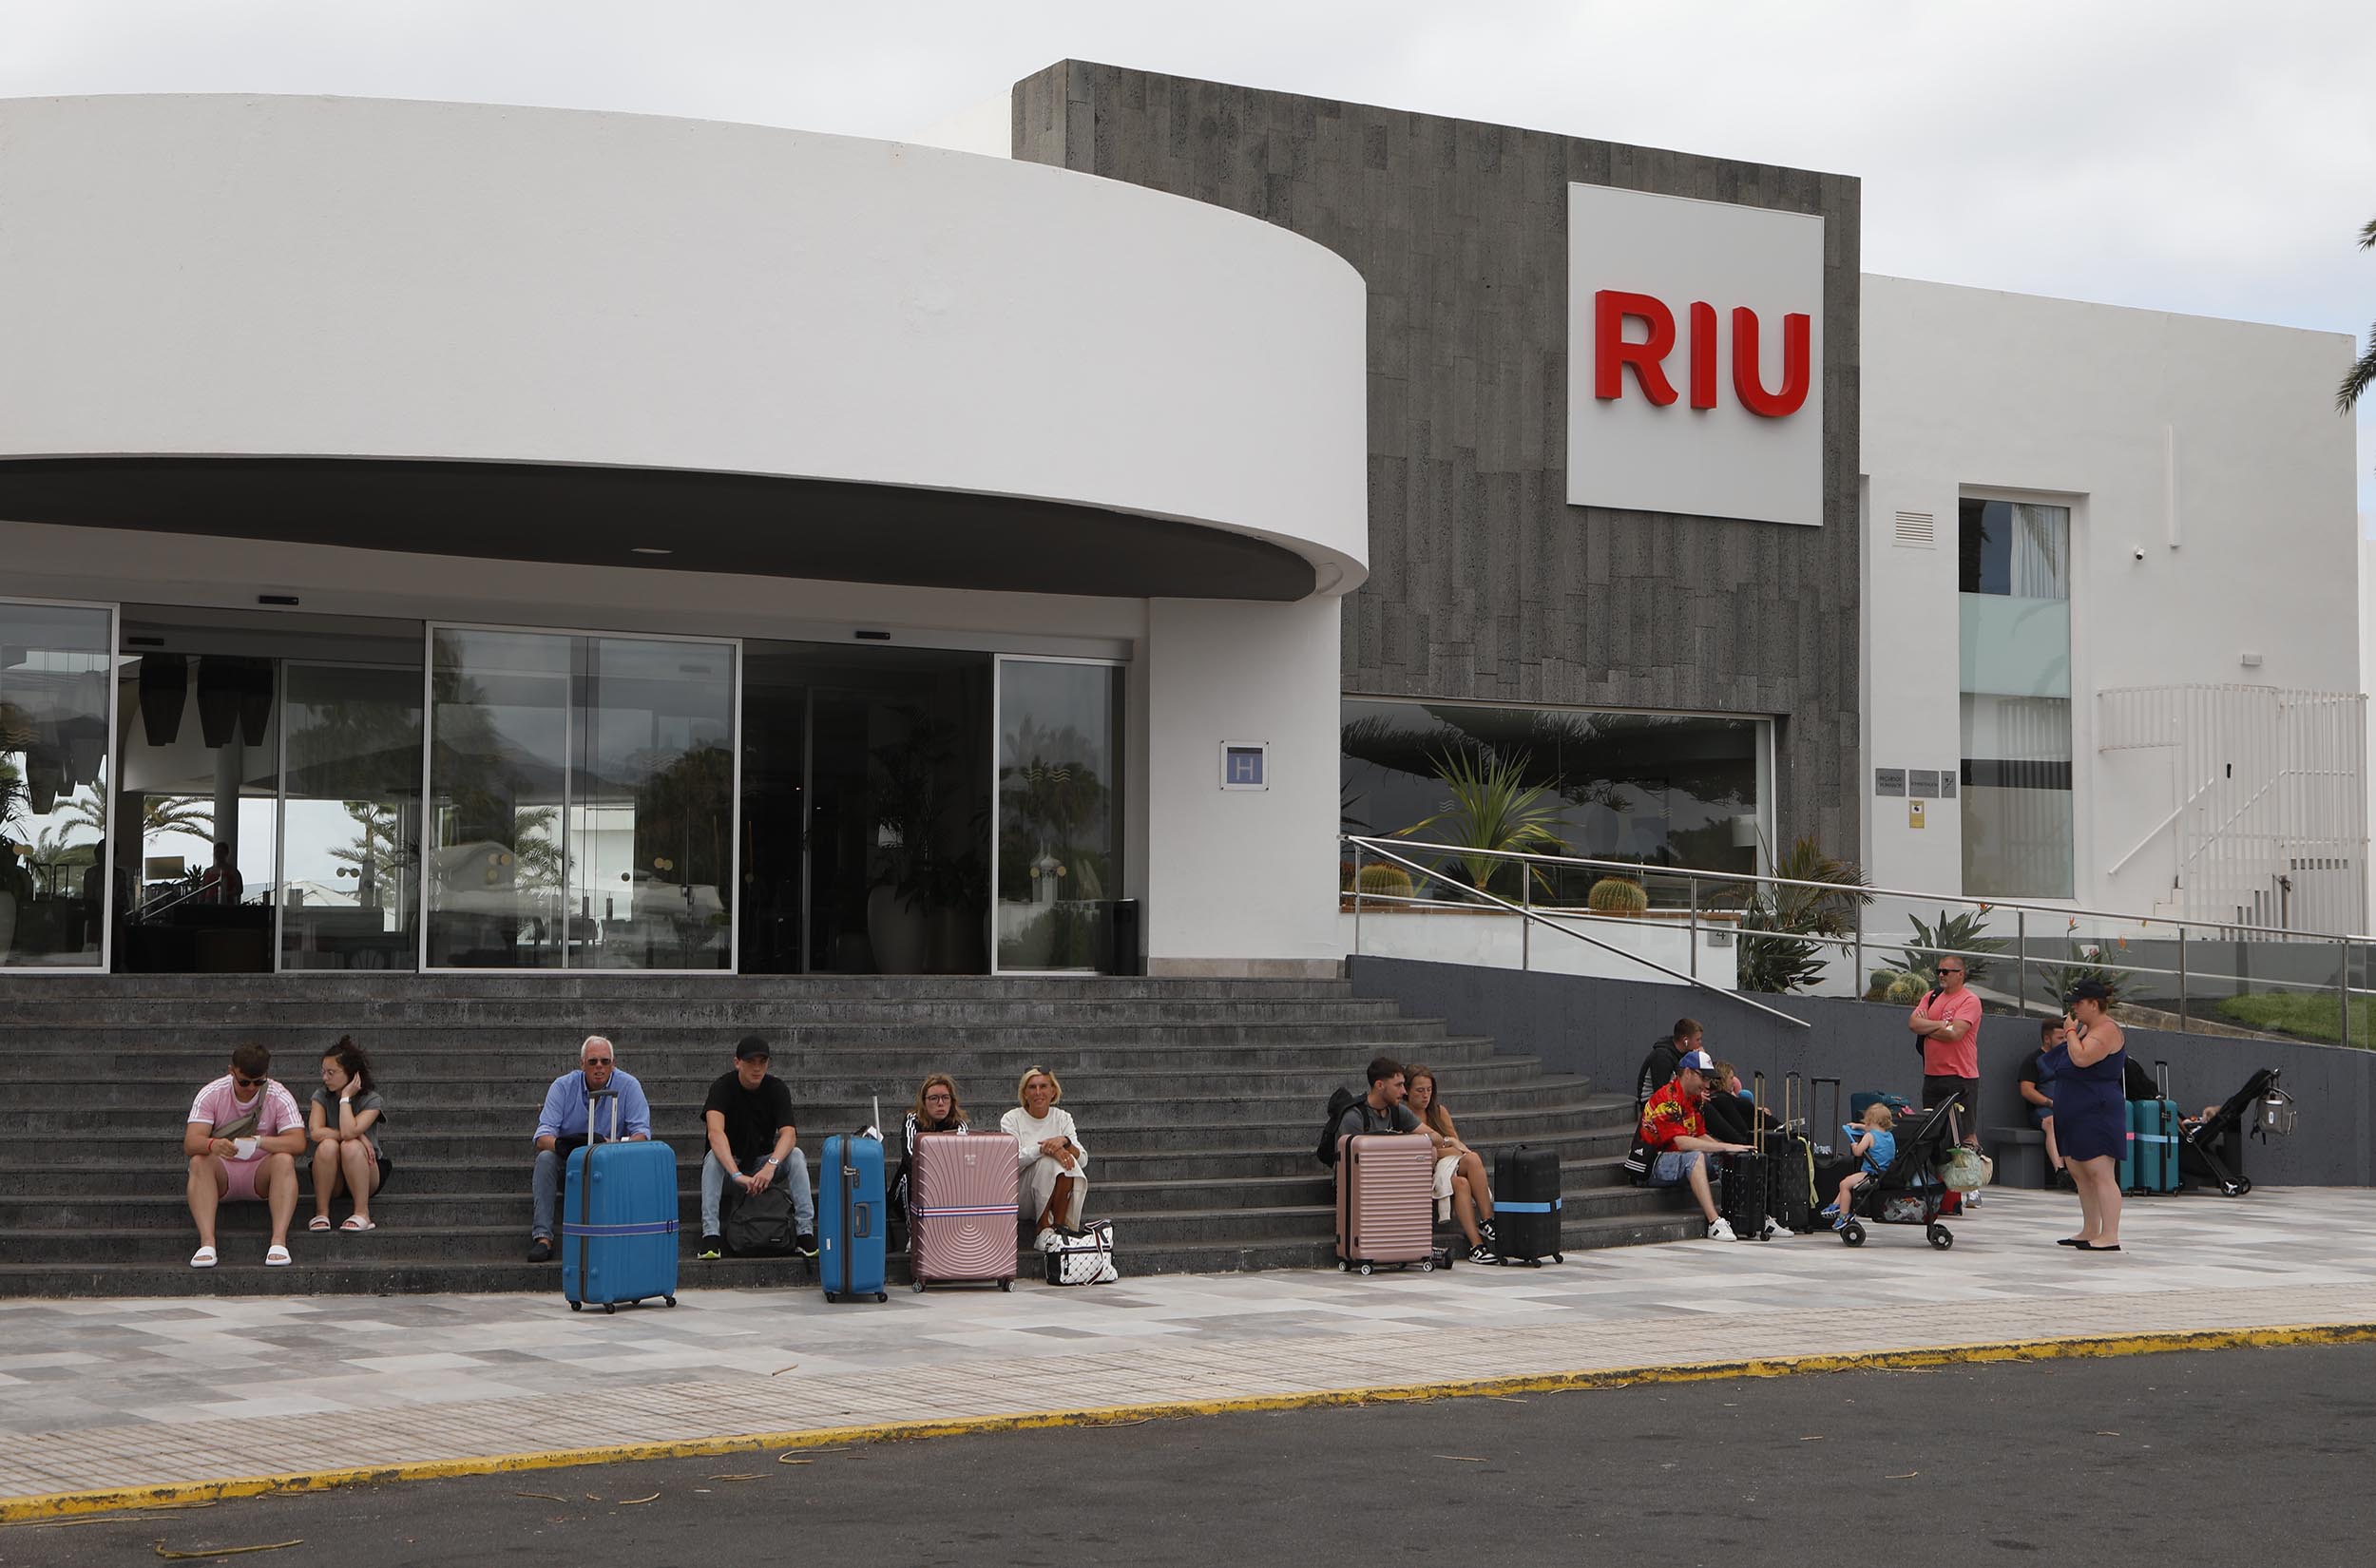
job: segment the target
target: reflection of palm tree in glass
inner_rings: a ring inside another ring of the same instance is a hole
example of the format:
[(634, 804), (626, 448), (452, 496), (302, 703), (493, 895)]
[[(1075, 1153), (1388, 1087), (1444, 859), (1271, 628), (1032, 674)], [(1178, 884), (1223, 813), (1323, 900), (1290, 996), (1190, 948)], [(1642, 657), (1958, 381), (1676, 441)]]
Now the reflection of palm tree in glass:
[(352, 871), (356, 883), (358, 907), (379, 908), (383, 889), (398, 884), (403, 870), (412, 863), (413, 847), (399, 838), (400, 819), (396, 808), (365, 801), (341, 801), (342, 808), (358, 830), (352, 844), (328, 851), (328, 858)]
[(1039, 901), (1033, 882), (1058, 878), (1053, 896), (1073, 899), (1102, 899), (1106, 870), (1103, 844), (1109, 789), (1086, 759), (1096, 748), (1071, 726), (1048, 732), (1025, 720), (1019, 723), (1007, 751), (1020, 760), (1001, 766), (1002, 836), (1001, 867), (1002, 897), (1012, 903)]
[[(203, 797), (149, 794), (142, 797), (144, 849), (163, 834), (182, 833), (211, 840), (215, 831), (214, 804)], [(85, 791), (62, 811), (61, 821), (68, 828), (86, 828), (102, 842), (106, 836), (106, 795), (96, 791)]]

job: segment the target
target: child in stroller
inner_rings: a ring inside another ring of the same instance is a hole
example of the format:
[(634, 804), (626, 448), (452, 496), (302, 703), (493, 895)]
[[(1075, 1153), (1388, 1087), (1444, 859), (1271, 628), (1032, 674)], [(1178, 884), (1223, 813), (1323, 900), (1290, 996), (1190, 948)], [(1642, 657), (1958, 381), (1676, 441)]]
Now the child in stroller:
[(1960, 1146), (1954, 1100), (1928, 1110), (1911, 1134), (1900, 1139), (1887, 1168), (1868, 1180), (1861, 1174), (1852, 1186), (1844, 1184), (1842, 1207), (1834, 1227), (1847, 1246), (1861, 1246), (1866, 1238), (1865, 1223), (1924, 1225), (1930, 1244), (1943, 1251), (1953, 1245), (1952, 1232), (1939, 1221), (1940, 1208), (1948, 1191), (1939, 1167)]
[(1883, 1175), (1895, 1158), (1894, 1114), (1888, 1106), (1877, 1101), (1868, 1106), (1859, 1123), (1844, 1124), (1842, 1131), (1848, 1141), (1848, 1154), (1859, 1162), (1840, 1183), (1833, 1202), (1821, 1211), (1823, 1217), (1832, 1219), (1834, 1230), (1843, 1229), (1849, 1218), (1852, 1194), (1859, 1186)]

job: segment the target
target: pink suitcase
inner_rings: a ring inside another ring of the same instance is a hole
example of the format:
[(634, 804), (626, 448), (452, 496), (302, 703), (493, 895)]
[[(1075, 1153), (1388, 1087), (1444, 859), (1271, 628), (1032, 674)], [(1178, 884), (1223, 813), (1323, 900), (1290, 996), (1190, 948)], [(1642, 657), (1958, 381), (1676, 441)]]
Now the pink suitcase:
[(1341, 1138), (1336, 1172), (1336, 1253), (1344, 1270), (1369, 1275), (1375, 1265), (1418, 1266), (1424, 1272), (1432, 1269), (1433, 1171), (1434, 1154), (1431, 1141), (1423, 1134), (1352, 1136)]
[(936, 1133), (919, 1137), (910, 1175), (910, 1267), (913, 1289), (920, 1291), (929, 1284), (995, 1282), (1002, 1291), (1009, 1289), (1017, 1271), (1018, 1146), (1013, 1135)]

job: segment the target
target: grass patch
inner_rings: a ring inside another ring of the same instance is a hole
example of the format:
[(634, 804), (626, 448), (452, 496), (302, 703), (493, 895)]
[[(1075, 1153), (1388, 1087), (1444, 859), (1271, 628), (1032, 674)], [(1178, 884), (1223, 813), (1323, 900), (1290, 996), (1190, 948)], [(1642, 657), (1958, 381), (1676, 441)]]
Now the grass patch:
[[(2224, 999), (2215, 1009), (2222, 1018), (2249, 1028), (2328, 1043), (2342, 1043), (2340, 999), (2332, 993), (2267, 993)], [(2351, 1044), (2365, 1048), (2376, 1040), (2376, 999), (2354, 997), (2351, 1005)]]

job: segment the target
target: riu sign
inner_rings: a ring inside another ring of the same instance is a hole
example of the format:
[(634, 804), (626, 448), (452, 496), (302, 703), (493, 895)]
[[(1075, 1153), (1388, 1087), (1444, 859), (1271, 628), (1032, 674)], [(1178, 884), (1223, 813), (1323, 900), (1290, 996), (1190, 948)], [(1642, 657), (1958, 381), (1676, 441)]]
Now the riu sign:
[(1570, 186), (1568, 326), (1568, 501), (1578, 506), (1818, 526), (1823, 522), (1823, 219), (1817, 216), (1576, 183)]
[[(1678, 396), (1665, 367), (1677, 344), (1677, 319), (1664, 302), (1649, 295), (1604, 288), (1594, 295), (1594, 396), (1606, 401), (1622, 397), (1628, 370), (1643, 395), (1659, 408), (1674, 404)], [(1736, 305), (1731, 312), (1731, 381), (1739, 403), (1755, 416), (1779, 419), (1796, 413), (1808, 400), (1811, 316), (1793, 312), (1783, 317), (1783, 368), (1779, 389), (1769, 391), (1761, 381), (1760, 323), (1756, 311)], [(1711, 410), (1717, 407), (1718, 315), (1715, 306), (1696, 300), (1689, 305), (1688, 382), (1691, 409)], [(1629, 324), (1640, 324), (1644, 335), (1637, 340), (1627, 335)]]

